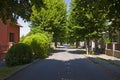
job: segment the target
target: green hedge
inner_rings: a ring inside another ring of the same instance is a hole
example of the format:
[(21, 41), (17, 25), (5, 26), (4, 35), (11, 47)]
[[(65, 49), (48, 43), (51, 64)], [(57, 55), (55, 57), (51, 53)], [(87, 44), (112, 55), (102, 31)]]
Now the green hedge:
[(38, 34), (34, 34), (26, 37), (23, 42), (24, 43), (25, 43), (31, 46), (32, 49), (34, 54), (34, 58), (44, 58), (48, 56), (49, 48), (50, 44), (50, 40), (49, 39), (45, 34), (39, 33)]
[(32, 62), (33, 58), (32, 50), (30, 46), (26, 44), (20, 43), (13, 45), (8, 51), (6, 55), (5, 61), (7, 66), (13, 66), (20, 65)]

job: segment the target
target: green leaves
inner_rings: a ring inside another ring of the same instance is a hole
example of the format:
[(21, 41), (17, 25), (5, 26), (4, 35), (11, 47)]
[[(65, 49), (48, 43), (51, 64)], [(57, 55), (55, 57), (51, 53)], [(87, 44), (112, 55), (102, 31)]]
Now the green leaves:
[[(70, 29), (73, 30), (74, 37), (75, 35), (77, 39), (79, 37), (81, 40), (81, 37), (84, 37), (84, 39), (94, 39), (102, 37), (101, 34), (101, 33), (109, 28), (106, 27), (107, 21), (106, 17), (108, 12), (109, 11), (105, 11), (108, 10), (108, 5), (105, 5), (108, 3), (104, 3), (108, 1), (106, 0), (105, 1), (99, 0), (86, 0), (88, 1), (82, 0), (72, 0), (71, 9), (69, 15), (68, 22), (69, 20), (69, 26), (71, 26)], [(102, 5), (103, 3), (103, 7)]]
[(67, 32), (63, 32), (67, 29), (65, 28), (66, 26), (65, 27), (66, 21), (66, 6), (64, 2), (64, 0), (44, 0), (44, 2), (46, 6), (46, 8), (42, 8), (39, 12), (34, 6), (32, 7), (33, 13), (31, 17), (32, 27), (32, 28), (37, 27), (42, 30), (53, 34), (53, 37), (54, 41), (59, 40), (62, 34), (62, 38), (65, 34), (63, 34)]
[(51, 42), (50, 38), (44, 34), (41, 33), (37, 34), (39, 33), (35, 34), (34, 34), (26, 37), (23, 41), (23, 43), (25, 43), (29, 45), (30, 45), (30, 47), (32, 48), (34, 55), (35, 60), (37, 58), (44, 58), (48, 56), (50, 46), (49, 48), (49, 46)]
[(16, 22), (19, 17), (23, 18), (25, 21), (29, 21), (30, 19), (30, 18), (32, 11), (31, 7), (34, 5), (36, 8), (37, 10), (39, 7), (39, 10), (42, 5), (43, 7), (43, 1), (41, 0), (1, 0), (0, 3), (0, 19), (2, 19), (2, 20), (5, 24), (6, 20), (11, 19), (11, 20), (13, 23)]
[(33, 60), (33, 56), (31, 47), (26, 44), (22, 43), (20, 43), (13, 45), (8, 51), (6, 57), (5, 62), (7, 66), (13, 66), (20, 65), (32, 62)]

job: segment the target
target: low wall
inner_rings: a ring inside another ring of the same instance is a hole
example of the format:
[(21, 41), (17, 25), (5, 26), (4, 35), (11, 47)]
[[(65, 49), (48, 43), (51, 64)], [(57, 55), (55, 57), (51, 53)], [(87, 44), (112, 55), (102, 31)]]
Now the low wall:
[(113, 56), (119, 58), (120, 58), (120, 51), (115, 50), (113, 54), (113, 50), (107, 49), (105, 52), (106, 55)]
[(107, 46), (105, 52), (106, 55), (113, 56), (119, 58), (120, 58), (120, 44), (116, 43), (118, 44), (113, 43), (115, 44), (110, 43), (112, 44), (107, 44)]
[(120, 51), (115, 51), (114, 54), (115, 57), (120, 58)]
[(109, 49), (108, 48), (105, 52), (106, 55), (113, 56), (113, 51)]

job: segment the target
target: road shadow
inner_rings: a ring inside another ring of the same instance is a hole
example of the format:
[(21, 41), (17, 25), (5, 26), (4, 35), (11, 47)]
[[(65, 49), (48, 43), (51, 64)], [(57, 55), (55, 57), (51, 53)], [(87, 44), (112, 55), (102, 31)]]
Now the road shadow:
[(65, 48), (65, 46), (59, 46), (56, 48)]
[(56, 53), (65, 52), (67, 50), (56, 49), (52, 51), (54, 52), (52, 53)]
[(68, 51), (69, 53), (74, 54), (86, 54), (86, 51), (80, 50), (71, 50), (73, 51)]

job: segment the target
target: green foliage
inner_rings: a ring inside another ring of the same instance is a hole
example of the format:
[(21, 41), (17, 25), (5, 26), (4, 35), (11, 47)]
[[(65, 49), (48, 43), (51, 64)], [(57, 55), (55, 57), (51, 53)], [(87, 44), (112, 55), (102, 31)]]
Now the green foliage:
[(25, 38), (25, 36), (23, 36), (20, 38), (20, 42), (24, 42), (23, 41)]
[(92, 50), (91, 55), (95, 55), (95, 52), (93, 51)]
[(48, 39), (50, 43), (51, 41), (52, 43), (53, 37), (53, 35), (40, 29), (39, 27), (33, 27), (35, 28), (31, 28), (31, 30), (28, 34), (27, 36), (29, 36), (35, 34), (40, 34), (38, 33), (43, 34), (48, 38), (50, 39)]
[(58, 42), (56, 41), (64, 42), (66, 35), (66, 25), (65, 27), (66, 21), (66, 6), (64, 0), (44, 0), (44, 2), (46, 5), (46, 9), (44, 8), (42, 8), (39, 12), (34, 6), (32, 7), (33, 13), (31, 17), (31, 19), (32, 25), (31, 23), (31, 28), (37, 27), (39, 31), (40, 30), (47, 32), (51, 34), (53, 34), (53, 41)]
[(24, 39), (23, 43), (25, 43), (31, 46), (32, 49), (34, 53), (34, 58), (44, 58), (48, 56), (49, 48), (50, 48), (50, 44), (51, 40), (44, 34), (42, 34), (38, 33), (40, 34), (35, 34), (28, 36)]
[(39, 8), (45, 6), (43, 4), (43, 0), (0, 0), (0, 19), (2, 19), (2, 20), (5, 24), (6, 20), (11, 19), (12, 22), (16, 22), (19, 17), (20, 17), (27, 21), (31, 19), (30, 18), (32, 11), (31, 7), (34, 5), (35, 5), (36, 9), (41, 9)]
[(0, 67), (0, 79), (1, 79), (11, 74), (17, 70), (23, 67), (23, 65), (19, 65), (19, 66), (8, 67), (4, 66), (6, 67)]
[(106, 22), (106, 18), (105, 18), (107, 13), (107, 11), (106, 13), (103, 9), (102, 11), (100, 6), (102, 5), (98, 5), (99, 1), (95, 1), (87, 0), (89, 1), (79, 0), (72, 0), (71, 8), (68, 20), (69, 22), (69, 26), (71, 26), (70, 29), (73, 30), (74, 33), (72, 33), (76, 36), (76, 40), (78, 38), (84, 40), (90, 38), (88, 39), (93, 39), (100, 38), (100, 35), (106, 28), (105, 29), (106, 25), (105, 27)]
[(107, 44), (111, 42), (109, 38), (104, 38), (104, 42)]
[(8, 51), (6, 55), (5, 61), (7, 66), (13, 66), (25, 64), (31, 62), (33, 58), (32, 50), (31, 47), (26, 44), (20, 43), (13, 45)]
[[(69, 16), (68, 20), (69, 24), (70, 27), (71, 25), (70, 29), (75, 26), (84, 27), (84, 31), (83, 29), (80, 30), (81, 29), (75, 28), (79, 30), (79, 33), (77, 33), (77, 35), (73, 33), (74, 35), (79, 37), (80, 36), (84, 36), (85, 39), (97, 39), (102, 37), (102, 32), (104, 32), (108, 30), (109, 30), (110, 34), (111, 33), (116, 30), (120, 29), (119, 27), (120, 25), (120, 9), (119, 11), (120, 7), (120, 1), (118, 0), (110, 0), (112, 1), (106, 0), (86, 0), (88, 1), (80, 0), (72, 0)], [(111, 26), (108, 26), (108, 22), (111, 22), (112, 23)], [(75, 32), (76, 32), (76, 31), (72, 31)]]

